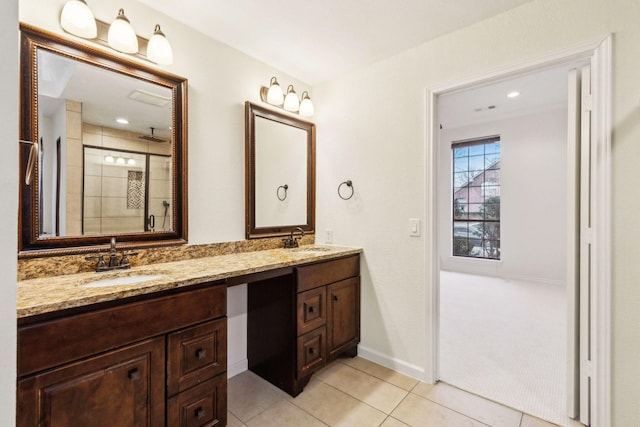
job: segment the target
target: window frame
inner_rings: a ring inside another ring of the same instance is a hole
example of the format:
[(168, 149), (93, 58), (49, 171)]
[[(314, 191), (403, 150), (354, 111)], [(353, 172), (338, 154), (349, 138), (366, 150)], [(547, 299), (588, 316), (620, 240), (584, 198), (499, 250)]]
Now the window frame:
[[(501, 175), (502, 147), (500, 135), (491, 136), (451, 142), (451, 183), (450, 187), (451, 195), (451, 256), (458, 258), (468, 258), (482, 260), (501, 261), (501, 218), (500, 214), (501, 196)], [(456, 149), (475, 147), (483, 146), (482, 154), (467, 152), (463, 155), (456, 155)], [(472, 241), (479, 241), (480, 253), (472, 254), (473, 249), (478, 246), (472, 246)], [(493, 218), (487, 218), (486, 207), (498, 208), (492, 212)], [(466, 236), (456, 236), (460, 228), (467, 229)], [(466, 170), (459, 167), (460, 159), (466, 159)], [(487, 146), (498, 143), (498, 148), (487, 150)], [(477, 188), (478, 195), (474, 197), (470, 191)], [(487, 178), (487, 171), (498, 171)], [(499, 201), (487, 204), (488, 200), (497, 198)], [(494, 195), (487, 197), (486, 191), (494, 192)], [(477, 185), (473, 185), (479, 178), (483, 180)], [(481, 159), (482, 169), (478, 169), (478, 163)], [(487, 159), (495, 158), (489, 164)], [(461, 186), (461, 178), (466, 182)], [(484, 185), (488, 182), (492, 182), (490, 186)], [(476, 218), (471, 218), (472, 213)], [(476, 165), (472, 166), (472, 160)]]

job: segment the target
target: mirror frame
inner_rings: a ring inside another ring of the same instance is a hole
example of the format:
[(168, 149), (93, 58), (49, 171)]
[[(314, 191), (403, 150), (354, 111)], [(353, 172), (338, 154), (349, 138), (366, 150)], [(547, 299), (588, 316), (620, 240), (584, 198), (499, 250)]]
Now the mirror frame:
[(91, 236), (72, 236), (40, 237), (38, 232), (39, 204), (39, 173), (36, 161), (35, 176), (30, 185), (25, 184), (25, 176), (31, 144), (20, 144), (20, 177), (18, 243), (18, 258), (24, 258), (85, 253), (103, 249), (102, 245), (108, 246), (111, 236), (117, 238), (119, 248), (139, 248), (183, 244), (187, 243), (188, 224), (187, 173), (187, 79), (117, 55), (97, 47), (85, 44), (21, 23), (20, 84), (20, 140), (33, 142), (38, 140), (38, 87), (37, 52), (41, 49), (110, 71), (163, 86), (172, 91), (172, 156), (173, 166), (172, 170), (173, 232), (144, 232)]
[[(306, 121), (265, 108), (247, 101), (245, 105), (245, 178), (246, 238), (251, 239), (282, 236), (288, 235), (295, 227), (300, 227), (307, 233), (315, 233), (315, 155), (316, 133), (314, 123)], [(256, 187), (255, 182), (255, 165), (256, 161), (255, 138), (255, 117), (259, 117), (269, 120), (298, 128), (307, 132), (307, 204), (306, 223), (286, 226), (278, 226), (256, 227), (255, 202)]]

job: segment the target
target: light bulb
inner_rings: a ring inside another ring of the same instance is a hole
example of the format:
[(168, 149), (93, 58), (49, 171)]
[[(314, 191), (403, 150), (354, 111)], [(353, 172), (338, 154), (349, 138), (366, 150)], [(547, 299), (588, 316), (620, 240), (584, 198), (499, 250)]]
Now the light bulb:
[(283, 108), (288, 111), (297, 112), (299, 108), (299, 100), (295, 91), (293, 85), (289, 85), (287, 89), (287, 93), (284, 100), (284, 104)]
[(127, 160), (127, 165), (132, 166), (134, 166), (136, 163), (135, 159), (131, 158)]
[(270, 104), (279, 106), (283, 104), (284, 98), (284, 94), (275, 77), (271, 77), (270, 84), (267, 95), (267, 102)]
[(147, 48), (147, 55), (148, 59), (158, 64), (165, 65), (169, 65), (173, 63), (173, 55), (171, 46), (163, 32), (161, 30), (159, 25), (156, 25), (155, 27), (153, 36), (149, 40)]
[(136, 53), (138, 50), (138, 41), (134, 30), (129, 21), (126, 17), (123, 9), (119, 9), (118, 15), (109, 28), (108, 35), (108, 44), (115, 50), (126, 53)]
[(116, 160), (116, 164), (123, 165), (125, 164), (125, 159), (122, 157), (118, 157)]
[(114, 163), (115, 160), (113, 156), (112, 155), (108, 155), (104, 157), (105, 164), (106, 163)]
[(71, 0), (66, 2), (61, 14), (60, 23), (62, 28), (66, 31), (77, 36), (90, 39), (97, 37), (97, 27), (94, 15), (89, 8), (84, 0)]
[(314, 112), (314, 108), (313, 104), (310, 99), (307, 91), (304, 91), (302, 95), (302, 100), (300, 103), (299, 110), (299, 114), (302, 116), (313, 116)]

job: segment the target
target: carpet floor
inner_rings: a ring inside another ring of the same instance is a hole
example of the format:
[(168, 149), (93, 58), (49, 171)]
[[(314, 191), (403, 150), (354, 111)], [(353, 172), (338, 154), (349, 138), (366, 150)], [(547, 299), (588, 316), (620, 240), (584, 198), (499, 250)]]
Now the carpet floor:
[(564, 286), (503, 279), (442, 271), (440, 278), (440, 348), (439, 368), (440, 379), (457, 387), (563, 426), (579, 426), (583, 425), (566, 417), (566, 295)]

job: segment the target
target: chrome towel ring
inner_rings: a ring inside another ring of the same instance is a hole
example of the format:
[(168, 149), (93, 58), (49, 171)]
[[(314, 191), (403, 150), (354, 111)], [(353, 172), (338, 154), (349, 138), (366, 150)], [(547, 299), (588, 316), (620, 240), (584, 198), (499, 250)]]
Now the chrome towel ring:
[[(347, 180), (343, 182), (338, 186), (338, 194), (340, 198), (344, 200), (348, 200), (352, 198), (354, 194), (354, 188), (351, 180)], [(343, 186), (346, 186), (346, 189), (343, 189)]]
[(277, 188), (277, 197), (280, 201), (284, 201), (287, 197), (287, 195), (288, 185), (286, 184), (284, 185), (282, 185)]

